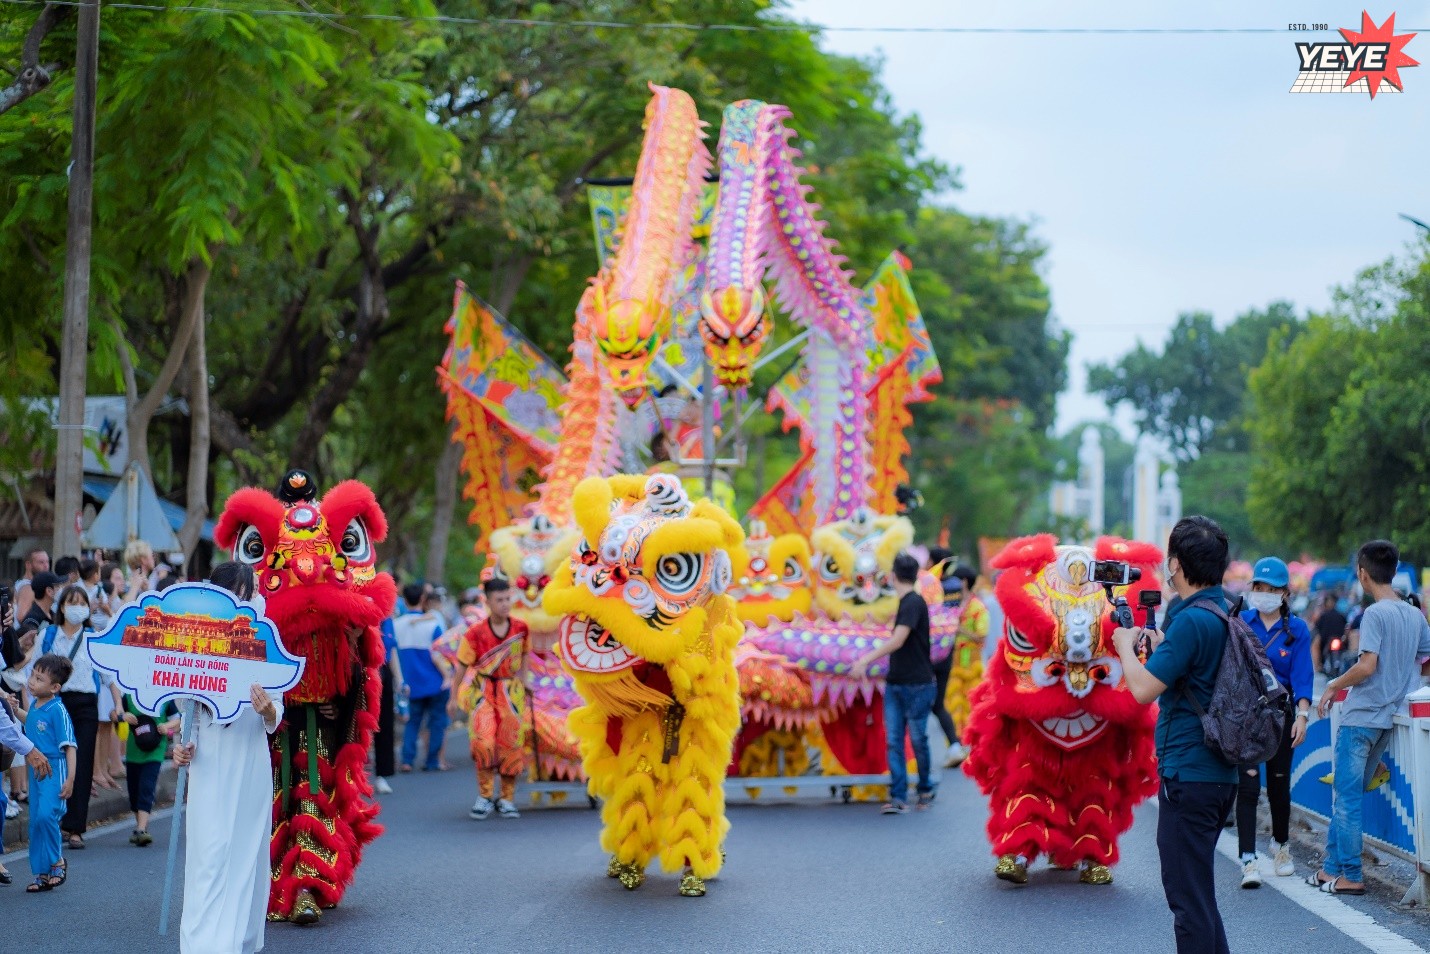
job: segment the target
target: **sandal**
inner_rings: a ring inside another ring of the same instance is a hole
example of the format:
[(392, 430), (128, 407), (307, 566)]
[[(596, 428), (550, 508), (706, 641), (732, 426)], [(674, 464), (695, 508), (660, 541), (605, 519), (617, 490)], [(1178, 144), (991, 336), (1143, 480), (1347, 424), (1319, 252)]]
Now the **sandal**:
[(1307, 885), (1319, 890), (1323, 884), (1334, 882), (1337, 879), (1327, 876), (1321, 869), (1317, 869), (1306, 877), (1305, 882)]
[(1334, 895), (1363, 896), (1367, 893), (1364, 887), (1359, 888), (1339, 887), (1339, 884), (1342, 879), (1338, 878), (1336, 880), (1322, 883), (1319, 890), (1323, 893)]
[(13, 882), (13, 876), (6, 870), (0, 870), (0, 886), (10, 886)]
[(51, 872), (49, 878), (52, 888), (56, 888), (64, 884), (67, 880), (67, 863), (62, 859), (51, 868)]
[(75, 834), (71, 834), (66, 841), (66, 847), (70, 850), (84, 850), (86, 846), (81, 835)]
[(38, 893), (52, 890), (54, 886), (48, 877), (43, 875), (38, 875), (34, 879), (26, 888), (26, 893)]

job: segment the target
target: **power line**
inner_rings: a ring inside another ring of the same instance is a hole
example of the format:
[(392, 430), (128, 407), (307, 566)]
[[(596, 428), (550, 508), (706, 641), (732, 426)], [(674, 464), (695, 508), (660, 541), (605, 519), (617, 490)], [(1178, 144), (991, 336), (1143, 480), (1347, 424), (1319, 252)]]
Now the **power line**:
[[(1256, 35), (1289, 33), (1284, 27), (1124, 27), (898, 26), (829, 26), (783, 22), (756, 24), (666, 22), (645, 23), (609, 20), (490, 17), (463, 17), (447, 15), (409, 15), (318, 11), (309, 9), (245, 9), (192, 4), (170, 5), (130, 2), (100, 2), (102, 9), (290, 18), (336, 21), (379, 21), (411, 24), (424, 23), (453, 25), (563, 28), (746, 32), (790, 32), (868, 34), (987, 35)], [(58, 6), (79, 7), (92, 5), (81, 0), (0, 0), (4, 4), (44, 7), (48, 2)], [(1335, 31), (1295, 31), (1297, 35)]]

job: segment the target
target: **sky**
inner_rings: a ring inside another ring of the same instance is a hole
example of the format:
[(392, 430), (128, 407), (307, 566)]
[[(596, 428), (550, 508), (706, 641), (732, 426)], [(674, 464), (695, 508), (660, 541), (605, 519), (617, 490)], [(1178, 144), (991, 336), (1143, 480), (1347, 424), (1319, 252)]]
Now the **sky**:
[[(1361, 269), (1403, 253), (1419, 232), (1399, 212), (1430, 222), (1430, 1), (1368, 9), (1376, 23), (1396, 12), (1396, 33), (1426, 28), (1404, 51), (1425, 65), (1401, 71), (1405, 94), (1291, 95), (1298, 65), (1295, 41), (1338, 41), (1337, 33), (1285, 33), (1289, 21), (1359, 29), (1362, 6), (1340, 2), (1116, 2), (972, 4), (954, 0), (792, 0), (788, 9), (795, 18), (828, 27), (1274, 28), (1272, 33), (1183, 35), (1045, 35), (824, 32), (822, 46), (838, 53), (883, 57), (883, 80), (898, 111), (920, 116), (926, 152), (959, 169), (962, 189), (945, 198), (964, 212), (1031, 219), (1050, 249), (1045, 271), (1056, 320), (1073, 334), (1068, 387), (1059, 400), (1057, 429), (1109, 417), (1105, 403), (1085, 391), (1086, 364), (1114, 360), (1140, 342), (1159, 350), (1180, 311), (1209, 310), (1220, 327), (1246, 309), (1288, 299), (1301, 312), (1327, 309), (1335, 285), (1350, 283)], [(1124, 407), (1115, 420), (1131, 436), (1131, 414)]]

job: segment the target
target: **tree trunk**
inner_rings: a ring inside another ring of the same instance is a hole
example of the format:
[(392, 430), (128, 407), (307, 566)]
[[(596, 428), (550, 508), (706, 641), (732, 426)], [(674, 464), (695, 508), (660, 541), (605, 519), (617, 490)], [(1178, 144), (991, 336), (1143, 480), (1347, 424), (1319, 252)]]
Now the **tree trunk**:
[(436, 466), (435, 493), (433, 512), (433, 524), (425, 566), (425, 579), (435, 582), (442, 581), (445, 575), (445, 560), (451, 531), (458, 500), (458, 489), (460, 481), (460, 465), (463, 448), (461, 444), (454, 440), (455, 427), (454, 423), (447, 428), (448, 442)]
[[(56, 555), (75, 555), (80, 551), (79, 515), (83, 505), (83, 430), (86, 395), (92, 225), (93, 168), (100, 12), (97, 0), (80, 8), (77, 42), (71, 158), (66, 241), (67, 250), (63, 302), (63, 328), (59, 388), (54, 512), (53, 551)], [(46, 23), (53, 23), (57, 15), (54, 7), (46, 6), (25, 44), (25, 54), (37, 53)], [(39, 71), (48, 83), (48, 74), (36, 65), (24, 68), (20, 79)], [(12, 105), (15, 100), (7, 93), (5, 99)]]
[(188, 372), (188, 399), (190, 415), (190, 434), (188, 471), (186, 485), (186, 517), (178, 536), (187, 561), (192, 558), (200, 538), (203, 522), (208, 518), (209, 510), (207, 494), (210, 444), (209, 388), (205, 336), (205, 318), (202, 299), (200, 298), (198, 318), (193, 329), (189, 345)]
[(149, 429), (153, 418), (175, 380), (186, 356), (196, 327), (202, 315), (205, 291), (210, 272), (210, 266), (195, 260), (175, 285), (173, 293), (181, 296), (181, 304), (169, 352), (150, 389), (140, 399), (136, 390), (130, 394), (128, 414), (129, 448), (130, 459), (139, 463), (146, 473), (152, 474), (149, 446)]

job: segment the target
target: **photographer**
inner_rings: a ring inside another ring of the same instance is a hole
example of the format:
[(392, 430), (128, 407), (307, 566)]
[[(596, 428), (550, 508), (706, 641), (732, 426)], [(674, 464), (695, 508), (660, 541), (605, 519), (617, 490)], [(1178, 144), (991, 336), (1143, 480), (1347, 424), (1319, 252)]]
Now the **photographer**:
[(1187, 689), (1205, 709), (1209, 705), (1229, 630), (1206, 603), (1215, 603), (1225, 612), (1228, 606), (1221, 585), (1230, 558), (1226, 533), (1206, 516), (1188, 516), (1178, 522), (1169, 536), (1166, 581), (1178, 596), (1166, 611), (1165, 634), (1151, 633), (1153, 651), (1144, 666), (1135, 649), (1142, 629), (1118, 628), (1113, 635), (1128, 689), (1139, 703), (1149, 704), (1176, 687), (1161, 703), (1154, 736), (1161, 779), (1157, 839), (1165, 894), (1173, 917), (1178, 954), (1228, 954), (1229, 950), (1215, 895), (1214, 861), (1217, 839), (1236, 797), (1236, 769), (1208, 747), (1198, 714), (1181, 690)]

